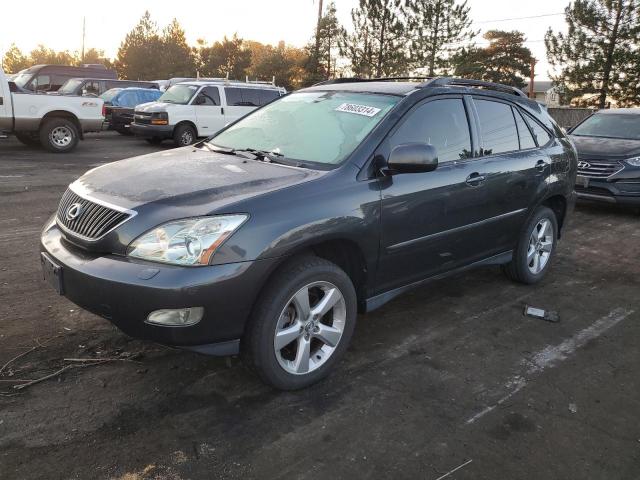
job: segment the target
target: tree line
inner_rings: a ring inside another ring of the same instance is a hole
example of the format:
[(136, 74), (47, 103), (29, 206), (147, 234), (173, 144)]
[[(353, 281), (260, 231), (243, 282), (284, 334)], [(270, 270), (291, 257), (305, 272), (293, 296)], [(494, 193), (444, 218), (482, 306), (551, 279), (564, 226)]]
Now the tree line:
[[(299, 48), (280, 43), (274, 46), (234, 36), (210, 43), (200, 38), (193, 47), (187, 43), (185, 33), (176, 19), (161, 30), (147, 11), (122, 42), (114, 60), (105, 59), (103, 52), (91, 48), (82, 59), (78, 53), (56, 52), (41, 46), (24, 56), (14, 44), (7, 52), (2, 62), (6, 71), (14, 72), (36, 63), (102, 63), (117, 70), (121, 78), (150, 80), (177, 77), (224, 77), (243, 80), (246, 75), (254, 79), (272, 80), (290, 90), (309, 85), (325, 79), (347, 76), (361, 77), (450, 75), (492, 81), (522, 87), (529, 75), (533, 59), (524, 34), (518, 31), (490, 30), (484, 33), (481, 46), (475, 40), (480, 32), (474, 28), (467, 0), (361, 0), (351, 13), (351, 28), (347, 29), (337, 20), (335, 2), (328, 3), (306, 47)], [(548, 60), (554, 68), (552, 79), (568, 101), (604, 106), (610, 99), (624, 105), (640, 105), (640, 0), (576, 0), (565, 8), (567, 33), (548, 31), (545, 38)]]

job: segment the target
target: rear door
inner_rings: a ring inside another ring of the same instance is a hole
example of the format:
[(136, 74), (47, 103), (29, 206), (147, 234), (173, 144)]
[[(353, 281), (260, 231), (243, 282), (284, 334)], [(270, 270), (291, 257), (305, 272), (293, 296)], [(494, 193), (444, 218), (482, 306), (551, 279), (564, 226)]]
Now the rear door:
[(518, 107), (508, 102), (486, 97), (474, 96), (474, 105), (479, 127), (482, 173), (488, 202), (485, 216), (493, 220), (487, 224), (486, 234), (479, 239), (488, 254), (513, 249), (524, 221), (539, 192), (546, 188), (545, 177), (549, 170), (549, 160), (537, 146), (531, 131), (523, 119)]
[(226, 100), (226, 111), (225, 109), (227, 123), (231, 123), (243, 117), (264, 103), (260, 96), (260, 89), (233, 87), (224, 87), (224, 89)]
[(226, 123), (225, 118), (225, 113), (221, 103), (219, 87), (215, 86), (206, 86), (197, 95), (193, 102), (195, 109), (196, 119), (196, 123), (198, 130), (198, 136), (208, 136), (212, 135), (224, 127)]

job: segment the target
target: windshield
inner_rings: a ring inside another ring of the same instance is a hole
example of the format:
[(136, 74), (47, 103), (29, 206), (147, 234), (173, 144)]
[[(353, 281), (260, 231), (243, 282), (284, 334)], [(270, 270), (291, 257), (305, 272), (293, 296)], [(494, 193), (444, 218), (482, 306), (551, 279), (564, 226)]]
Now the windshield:
[(33, 74), (33, 73), (29, 72), (22, 70), (24, 71), (19, 72), (13, 81), (16, 85), (22, 88), (24, 88), (26, 84), (32, 78)]
[(64, 94), (71, 94), (75, 92), (81, 85), (84, 81), (81, 79), (71, 79), (67, 81), (66, 81), (58, 91), (59, 93)]
[(182, 85), (178, 84), (173, 86), (166, 90), (162, 96), (158, 100), (159, 102), (163, 102), (181, 104), (187, 104), (191, 99), (195, 93), (198, 89), (198, 86), (188, 85)]
[(104, 100), (104, 102), (111, 102), (116, 95), (121, 91), (122, 91), (122, 88), (115, 88), (108, 90), (101, 95), (100, 94), (100, 98)]
[(393, 96), (344, 92), (325, 92), (315, 91), (296, 93), (284, 97), (249, 115), (210, 140), (215, 146), (240, 150), (249, 148), (275, 153), (294, 160), (327, 164), (337, 164), (344, 160), (401, 98)]
[(640, 140), (640, 115), (628, 114), (594, 114), (574, 129), (570, 134), (578, 136), (587, 136), (634, 140)]

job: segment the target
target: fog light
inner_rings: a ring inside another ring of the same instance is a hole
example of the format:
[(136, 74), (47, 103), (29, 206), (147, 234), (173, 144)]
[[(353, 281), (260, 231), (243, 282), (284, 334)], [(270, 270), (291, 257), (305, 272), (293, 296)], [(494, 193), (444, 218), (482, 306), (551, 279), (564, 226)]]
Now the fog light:
[(204, 312), (204, 307), (190, 307), (192, 308), (176, 309), (169, 309), (157, 310), (149, 314), (146, 322), (148, 323), (166, 326), (190, 326), (200, 322)]

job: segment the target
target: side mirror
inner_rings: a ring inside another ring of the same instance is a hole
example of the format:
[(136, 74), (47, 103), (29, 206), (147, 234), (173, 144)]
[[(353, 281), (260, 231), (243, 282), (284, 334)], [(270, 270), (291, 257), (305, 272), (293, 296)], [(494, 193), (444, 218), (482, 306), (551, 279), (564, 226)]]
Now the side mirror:
[(436, 148), (432, 145), (424, 143), (408, 143), (394, 147), (388, 159), (388, 169), (393, 173), (414, 173), (429, 172), (435, 170), (438, 165), (438, 157)]

